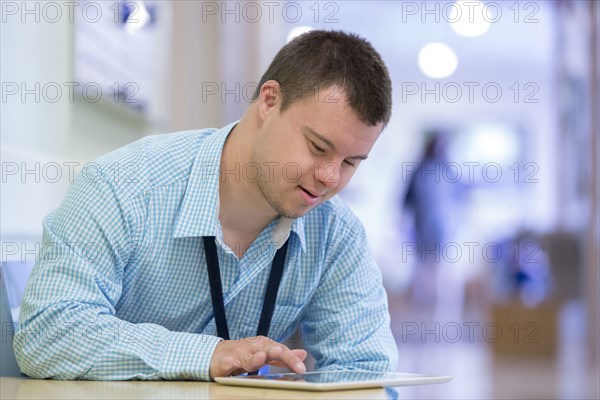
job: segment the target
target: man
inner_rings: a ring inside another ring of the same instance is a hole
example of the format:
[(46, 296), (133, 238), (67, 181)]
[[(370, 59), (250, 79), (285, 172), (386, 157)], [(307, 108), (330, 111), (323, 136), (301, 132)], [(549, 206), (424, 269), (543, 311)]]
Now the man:
[(221, 128), (146, 137), (97, 160), (103, 174), (81, 174), (72, 185), (61, 207), (44, 219), (44, 242), (38, 262), (30, 278), (21, 310), (21, 325), (15, 337), (16, 356), (23, 372), (37, 378), (80, 379), (203, 379), (254, 371), (269, 363), (303, 373), (306, 350), (290, 350), (281, 343), (301, 321), (303, 339), (319, 370), (346, 369), (393, 370), (397, 356), (381, 276), (369, 252), (364, 230), (354, 215), (335, 196), (348, 182), (361, 161), (365, 160), (391, 114), (391, 84), (385, 64), (369, 43), (356, 36), (340, 32), (314, 31), (300, 36), (281, 49), (259, 83), (254, 100), (240, 121)]

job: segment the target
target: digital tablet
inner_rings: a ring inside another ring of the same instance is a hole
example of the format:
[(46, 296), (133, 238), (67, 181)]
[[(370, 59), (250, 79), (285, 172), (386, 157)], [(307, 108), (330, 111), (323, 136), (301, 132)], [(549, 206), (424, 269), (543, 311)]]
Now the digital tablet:
[(269, 388), (321, 391), (374, 388), (380, 387), (445, 383), (452, 379), (452, 376), (438, 376), (404, 373), (384, 373), (365, 371), (331, 371), (327, 372), (310, 372), (302, 374), (289, 373), (246, 376), (218, 377), (214, 380), (221, 384), (239, 386)]

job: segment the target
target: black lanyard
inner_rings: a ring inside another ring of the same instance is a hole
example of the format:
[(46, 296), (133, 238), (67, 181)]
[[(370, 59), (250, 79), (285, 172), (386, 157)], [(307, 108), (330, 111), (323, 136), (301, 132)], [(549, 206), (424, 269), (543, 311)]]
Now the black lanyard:
[[(226, 340), (230, 339), (226, 317), (223, 297), (219, 263), (217, 253), (214, 236), (205, 236), (203, 238), (212, 302), (218, 336)], [(270, 325), (275, 307), (276, 299), (284, 267), (288, 244), (288, 240), (277, 250), (272, 264), (257, 331), (257, 336), (268, 336)], [(250, 374), (255, 374), (259, 371), (257, 371)]]

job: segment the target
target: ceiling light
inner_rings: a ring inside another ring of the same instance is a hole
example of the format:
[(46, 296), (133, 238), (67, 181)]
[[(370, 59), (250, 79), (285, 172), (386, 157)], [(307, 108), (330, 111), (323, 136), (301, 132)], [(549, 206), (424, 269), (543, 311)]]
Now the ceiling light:
[(424, 46), (420, 51), (418, 57), (418, 63), (421, 70), (424, 74), (432, 78), (446, 78), (454, 73), (458, 64), (458, 59), (454, 51), (448, 46), (442, 43), (436, 42), (432, 42)]
[(461, 0), (457, 0), (450, 9), (448, 19), (453, 30), (459, 35), (469, 37), (475, 37), (483, 35), (489, 30), (490, 22), (495, 16), (490, 12), (490, 8), (484, 2), (473, 0), (467, 1)]

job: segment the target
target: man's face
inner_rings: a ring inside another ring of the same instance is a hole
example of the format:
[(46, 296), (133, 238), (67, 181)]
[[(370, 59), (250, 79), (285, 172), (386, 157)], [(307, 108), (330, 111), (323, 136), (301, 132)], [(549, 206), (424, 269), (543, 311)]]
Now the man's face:
[(354, 111), (346, 102), (344, 93), (335, 86), (321, 91), (316, 95), (291, 103), (285, 111), (280, 111), (280, 100), (275, 106), (259, 105), (263, 109), (262, 121), (252, 155), (252, 162), (261, 167), (262, 172), (257, 180), (258, 189), (270, 206), (280, 215), (290, 218), (295, 218), (303, 215), (316, 206), (331, 198), (345, 187), (361, 162), (368, 154), (383, 128), (383, 123), (373, 126), (368, 126), (359, 119)]

